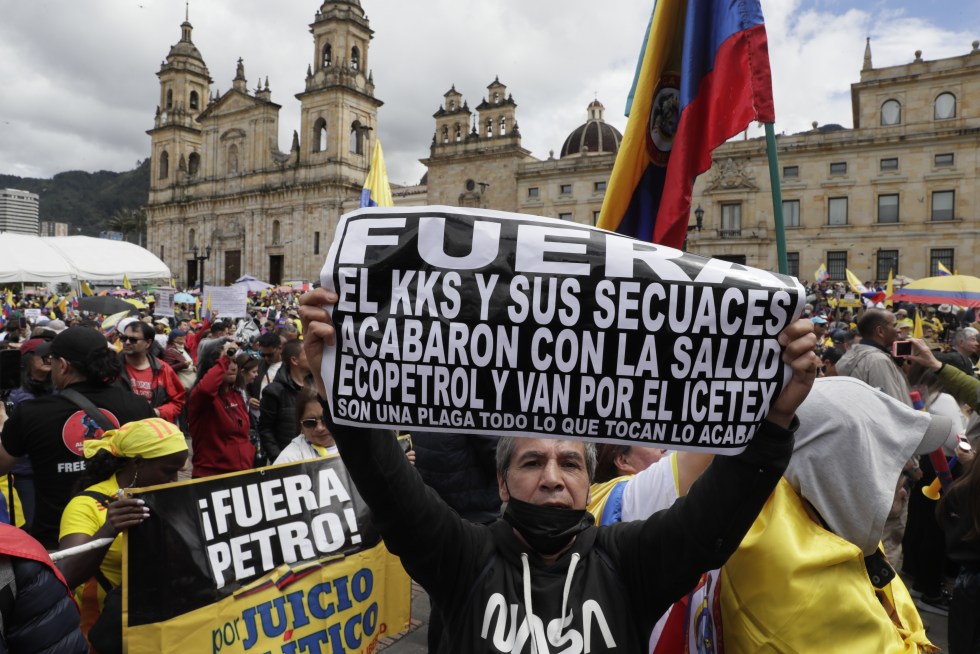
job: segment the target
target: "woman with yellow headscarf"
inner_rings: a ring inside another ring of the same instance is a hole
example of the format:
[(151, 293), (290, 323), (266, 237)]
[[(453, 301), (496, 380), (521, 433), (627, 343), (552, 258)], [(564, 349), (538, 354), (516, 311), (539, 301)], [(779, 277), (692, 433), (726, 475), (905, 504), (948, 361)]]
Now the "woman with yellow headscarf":
[[(184, 435), (174, 424), (157, 417), (128, 423), (117, 429), (108, 431), (99, 439), (85, 441), (86, 470), (78, 485), (84, 490), (71, 499), (62, 515), (59, 546), (63, 550), (101, 538), (116, 538), (110, 544), (65, 558), (59, 566), (71, 588), (77, 588), (93, 577), (98, 580), (98, 607), (102, 607), (107, 591), (122, 584), (122, 539), (116, 537), (124, 530), (139, 524), (149, 516), (149, 510), (140, 499), (125, 498), (125, 489), (151, 486), (176, 481), (178, 472), (186, 463), (188, 450)], [(91, 598), (81, 597), (83, 604), (91, 604)]]

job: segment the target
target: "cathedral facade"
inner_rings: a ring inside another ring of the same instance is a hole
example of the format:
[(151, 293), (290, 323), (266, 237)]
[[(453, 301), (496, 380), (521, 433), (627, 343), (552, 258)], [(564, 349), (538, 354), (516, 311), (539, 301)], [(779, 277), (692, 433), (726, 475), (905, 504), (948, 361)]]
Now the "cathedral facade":
[(313, 63), (308, 67), (304, 92), (297, 95), (301, 105), (301, 135), (295, 133), (289, 153), (278, 151), (278, 105), (272, 101), (268, 79), (250, 91), (241, 59), (231, 89), (220, 95), (212, 91), (213, 82), (199, 50), (193, 44), (191, 23), (182, 23), (180, 41), (171, 49), (159, 72), (160, 98), (151, 135), (151, 182), (147, 207), (148, 249), (165, 261), (183, 285), (192, 286), (198, 281), (200, 259), (205, 284), (229, 284), (245, 273), (274, 282), (317, 279), (338, 216), (359, 206), (360, 191), (369, 168), (381, 101), (375, 95), (368, 50), (373, 33), (358, 0), (327, 0), (320, 6), (310, 27), (313, 37)]
[[(201, 257), (206, 284), (229, 284), (245, 272), (270, 282), (316, 280), (340, 215), (357, 208), (377, 130), (378, 100), (368, 63), (372, 32), (359, 0), (324, 0), (311, 23), (313, 57), (300, 100), (301, 126), (288, 152), (278, 151), (278, 105), (272, 101), (268, 79), (250, 91), (242, 61), (230, 90), (218, 95), (186, 21), (159, 72), (160, 100), (151, 135), (151, 188), (147, 207), (148, 245), (187, 287), (197, 282)], [(790, 273), (807, 281), (822, 262), (836, 281), (849, 269), (865, 280), (883, 281), (890, 271), (915, 278), (936, 274), (938, 264), (973, 273), (978, 234), (980, 103), (980, 42), (967, 55), (926, 62), (919, 52), (911, 63), (874, 69), (869, 43), (859, 81), (852, 85), (853, 129), (831, 124), (776, 138)], [(391, 188), (396, 206), (442, 205), (476, 207), (546, 216), (595, 225), (621, 140), (597, 99), (586, 107), (585, 122), (571, 131), (558, 153), (539, 160), (522, 146), (516, 100), (498, 77), (473, 106), (455, 86), (445, 93), (435, 114), (424, 178), (415, 186)], [(715, 150), (712, 167), (695, 182), (687, 250), (771, 270), (776, 269), (776, 243), (765, 139), (734, 139)]]

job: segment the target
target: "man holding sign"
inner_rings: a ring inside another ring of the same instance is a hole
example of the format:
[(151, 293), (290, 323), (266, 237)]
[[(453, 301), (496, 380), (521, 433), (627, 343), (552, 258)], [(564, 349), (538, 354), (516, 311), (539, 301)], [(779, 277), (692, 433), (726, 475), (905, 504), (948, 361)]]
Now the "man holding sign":
[[(671, 603), (691, 589), (703, 571), (720, 566), (736, 548), (785, 470), (792, 449), (795, 411), (811, 388), (817, 367), (811, 321), (799, 320), (789, 323), (778, 336), (782, 360), (792, 369), (744, 451), (735, 456), (717, 458), (685, 498), (645, 521), (597, 528), (585, 511), (595, 464), (595, 447), (582, 441), (535, 438), (506, 439), (498, 448), (498, 481), (501, 498), (508, 503), (503, 518), (487, 527), (464, 522), (426, 486), (405, 459), (391, 431), (330, 425), (348, 471), (369, 507), (386, 544), (443, 610), (446, 626), (440, 650), (482, 652), (549, 652), (553, 646), (567, 652), (642, 651), (654, 622)], [(338, 303), (338, 294), (320, 288), (301, 299), (306, 351), (321, 398), (328, 398), (321, 365), (337, 343), (332, 317), (323, 307)], [(330, 416), (332, 407), (325, 402), (325, 415)]]

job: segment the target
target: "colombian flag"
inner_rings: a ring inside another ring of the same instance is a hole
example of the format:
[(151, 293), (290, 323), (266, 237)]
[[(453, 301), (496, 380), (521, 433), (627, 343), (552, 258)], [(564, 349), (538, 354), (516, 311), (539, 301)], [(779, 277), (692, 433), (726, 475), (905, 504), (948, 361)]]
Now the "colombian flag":
[(815, 271), (814, 276), (816, 283), (821, 283), (829, 279), (829, 273), (824, 263), (821, 263)]
[(953, 274), (942, 262), (937, 262), (937, 276), (949, 276)]
[(373, 153), (371, 166), (362, 190), (360, 207), (390, 207), (394, 206), (380, 139), (376, 139)]
[(648, 30), (633, 90), (626, 132), (607, 188), (598, 227), (677, 248), (682, 247), (689, 218), (692, 187), (696, 176), (711, 167), (711, 151), (755, 121), (774, 122), (774, 113), (767, 41), (760, 0), (657, 0)]

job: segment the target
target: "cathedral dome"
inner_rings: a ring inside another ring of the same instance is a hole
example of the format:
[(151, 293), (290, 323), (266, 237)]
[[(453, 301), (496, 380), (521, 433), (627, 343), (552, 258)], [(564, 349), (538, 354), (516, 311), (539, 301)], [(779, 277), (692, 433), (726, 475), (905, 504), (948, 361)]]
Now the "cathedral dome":
[(173, 57), (180, 56), (191, 58), (203, 63), (203, 58), (200, 52), (191, 40), (192, 25), (186, 20), (181, 26), (182, 34), (181, 40), (172, 46), (168, 55), (168, 60)]
[(604, 107), (597, 99), (588, 104), (587, 113), (588, 121), (571, 132), (563, 144), (560, 154), (560, 158), (590, 153), (617, 153), (622, 139), (621, 133), (612, 126), (604, 122), (603, 117)]

